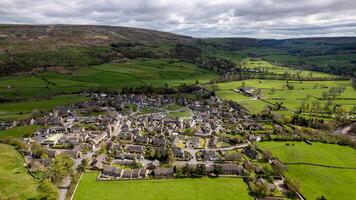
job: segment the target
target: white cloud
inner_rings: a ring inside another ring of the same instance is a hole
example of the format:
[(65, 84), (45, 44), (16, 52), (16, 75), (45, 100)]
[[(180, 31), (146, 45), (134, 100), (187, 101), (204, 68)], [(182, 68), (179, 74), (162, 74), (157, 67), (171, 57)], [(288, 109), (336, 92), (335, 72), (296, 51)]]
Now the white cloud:
[(354, 0), (296, 0), (292, 1), (278, 0), (179, 0), (172, 1), (168, 0), (107, 0), (101, 1), (91, 0), (0, 0), (0, 23), (50, 24), (94, 24), (120, 26), (131, 26), (172, 32), (199, 37), (214, 37), (237, 36), (267, 38), (303, 37), (314, 36), (326, 36), (345, 35), (356, 36), (356, 4)]

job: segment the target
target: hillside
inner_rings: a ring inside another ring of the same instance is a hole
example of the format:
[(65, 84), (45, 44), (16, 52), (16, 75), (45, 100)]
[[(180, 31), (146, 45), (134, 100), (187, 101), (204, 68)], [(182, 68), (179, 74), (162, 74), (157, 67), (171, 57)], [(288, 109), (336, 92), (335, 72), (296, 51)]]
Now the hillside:
[(0, 25), (0, 76), (23, 72), (53, 71), (64, 73), (71, 73), (75, 67), (98, 65), (114, 61), (137, 58), (176, 58), (199, 65), (196, 60), (203, 55), (213, 57), (226, 58), (232, 60), (237, 64), (243, 59), (249, 57), (255, 57), (277, 62), (290, 67), (330, 73), (347, 76), (356, 76), (356, 37), (312, 38), (282, 39), (224, 38), (212, 38), (200, 39), (164, 32), (134, 28), (107, 26), (81, 25)]
[(202, 40), (200, 44), (211, 51), (212, 49), (214, 54), (220, 54), (220, 56), (234, 60), (238, 63), (244, 58), (249, 57), (254, 57), (261, 58), (280, 63), (287, 66), (299, 69), (305, 69), (330, 73), (340, 75), (356, 77), (356, 37), (326, 37), (324, 38), (307, 38), (285, 39), (263, 39), (241, 38), (210, 38)]
[(124, 42), (131, 43), (154, 44), (161, 44), (166, 43), (170, 44), (181, 43), (190, 43), (195, 41), (195, 39), (189, 37), (163, 32), (134, 28), (109, 26), (75, 25), (0, 25), (0, 54), (10, 53), (11, 54), (17, 53), (54, 51), (66, 47), (90, 47), (109, 46), (113, 43)]
[[(170, 48), (177, 44), (183, 44), (187, 45), (196, 43), (196, 39), (189, 37), (163, 32), (135, 28), (104, 26), (76, 25), (0, 25), (0, 75), (7, 75), (20, 72), (27, 72), (31, 71), (36, 72), (46, 70), (59, 72), (71, 72), (72, 69), (64, 69), (67, 67), (75, 67), (96, 65), (123, 59), (127, 57), (159, 57), (163, 54), (167, 54)], [(120, 47), (114, 49), (111, 46)]]

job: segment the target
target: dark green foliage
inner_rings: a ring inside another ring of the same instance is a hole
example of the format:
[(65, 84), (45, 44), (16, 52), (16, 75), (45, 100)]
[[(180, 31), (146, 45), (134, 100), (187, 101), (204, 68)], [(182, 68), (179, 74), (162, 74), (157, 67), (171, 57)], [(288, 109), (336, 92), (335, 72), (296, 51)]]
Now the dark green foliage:
[(53, 183), (57, 185), (59, 185), (64, 178), (72, 173), (72, 168), (74, 165), (74, 163), (72, 159), (67, 156), (63, 155), (59, 155), (61, 156), (56, 157), (50, 166), (47, 172), (46, 173), (46, 178), (48, 178)]
[(278, 40), (270, 39), (264, 40), (241, 38), (223, 38), (205, 39), (200, 42), (201, 46), (211, 52), (220, 50), (241, 55), (245, 57), (251, 57), (262, 58), (278, 62), (291, 67), (299, 69), (305, 69), (330, 73), (341, 75), (348, 77), (352, 76), (356, 78), (356, 66), (355, 62), (356, 54), (356, 37), (340, 37), (338, 38), (312, 38), (290, 39)]
[(11, 59), (7, 61), (0, 65), (0, 75), (6, 75), (18, 72), (26, 71), (30, 71), (34, 68), (43, 68), (61, 66), (66, 67), (85, 66), (96, 65), (111, 61), (117, 58), (117, 55), (109, 51), (109, 48), (102, 47), (80, 48), (82, 47), (73, 48), (64, 48), (57, 51), (39, 52), (18, 53), (9, 55)]
[(224, 74), (228, 72), (236, 71), (237, 69), (234, 63), (230, 60), (219, 58), (211, 57), (209, 58), (203, 58), (197, 61), (197, 65), (202, 68), (208, 69), (215, 72), (222, 74)]
[(195, 62), (198, 57), (199, 59), (202, 55), (202, 50), (198, 47), (191, 45), (177, 44), (172, 51), (175, 58), (188, 62)]
[(38, 199), (41, 200), (56, 200), (58, 196), (58, 191), (56, 187), (47, 179), (45, 179), (41, 181), (37, 189), (39, 194)]
[(314, 128), (319, 129), (325, 129), (327, 128), (325, 124), (324, 125), (324, 120), (319, 118), (308, 118), (298, 115), (293, 115), (291, 122), (293, 124), (301, 126)]

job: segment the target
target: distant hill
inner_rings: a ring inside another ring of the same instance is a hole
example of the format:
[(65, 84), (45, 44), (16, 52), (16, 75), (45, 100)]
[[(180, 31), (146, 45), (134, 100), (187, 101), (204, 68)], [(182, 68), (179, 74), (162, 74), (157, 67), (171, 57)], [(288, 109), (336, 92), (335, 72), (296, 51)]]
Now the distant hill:
[(131, 43), (154, 44), (161, 44), (166, 43), (170, 44), (177, 43), (191, 43), (197, 40), (190, 37), (164, 32), (143, 29), (123, 27), (84, 25), (0, 25), (0, 53), (20, 53), (32, 51), (53, 51), (65, 47), (88, 47), (109, 46), (113, 43), (124, 42)]
[(356, 37), (323, 37), (321, 38), (306, 38), (284, 39), (264, 39), (242, 38), (213, 38), (203, 39), (200, 43), (208, 49), (213, 49), (229, 53), (231, 58), (231, 54), (236, 54), (240, 59), (244, 57), (255, 57), (277, 62), (290, 67), (301, 69), (306, 69), (331, 73), (340, 75), (356, 77)]
[(0, 25), (0, 75), (7, 75), (20, 72), (39, 71), (50, 68), (55, 69), (59, 69), (71, 67), (78, 67), (102, 64), (127, 57), (131, 58), (142, 57), (162, 57), (173, 47), (177, 44), (191, 45), (196, 43), (197, 39), (190, 37), (164, 32), (136, 28), (105, 26), (83, 25)]
[[(71, 72), (73, 68), (96, 65), (121, 60), (139, 58), (175, 58), (202, 66), (206, 63), (215, 63), (215, 67), (209, 66), (204, 67), (211, 69), (219, 67), (219, 62), (211, 61), (207, 62), (200, 60), (207, 56), (216, 57), (220, 54), (227, 54), (231, 56), (222, 58), (236, 58), (240, 60), (247, 57), (255, 57), (277, 62), (290, 67), (301, 69), (306, 69), (356, 77), (356, 37), (310, 38), (284, 39), (280, 40), (272, 39), (232, 38), (214, 38), (200, 39), (171, 33), (135, 28), (107, 26), (81, 25), (0, 25), (0, 76), (25, 72), (34, 72), (46, 70), (67, 71)], [(224, 61), (225, 65), (232, 66)], [(219, 71), (229, 71), (224, 69)]]

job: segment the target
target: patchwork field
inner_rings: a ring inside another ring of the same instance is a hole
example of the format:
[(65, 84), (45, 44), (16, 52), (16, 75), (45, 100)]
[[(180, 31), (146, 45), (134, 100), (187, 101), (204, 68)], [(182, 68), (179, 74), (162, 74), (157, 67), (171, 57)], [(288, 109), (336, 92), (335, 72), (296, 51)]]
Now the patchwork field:
[(162, 86), (167, 83), (172, 86), (176, 86), (182, 83), (193, 84), (197, 80), (201, 83), (217, 78), (216, 74), (207, 70), (199, 68), (191, 64), (172, 59), (142, 59), (131, 60), (127, 62), (112, 63), (89, 67), (84, 67), (80, 68), (72, 74), (60, 74), (52, 72), (41, 73), (36, 76), (23, 75), (6, 77), (0, 78), (0, 97), (15, 98), (51, 95), (66, 92), (72, 92), (79, 91), (83, 89), (94, 88), (99, 88), (120, 89), (125, 86), (139, 86), (143, 85)]
[(0, 161), (1, 159), (0, 166), (0, 199), (30, 199), (36, 197), (36, 193), (37, 183), (33, 178), (33, 177), (29, 175), (24, 165), (24, 161), (21, 155), (10, 145), (0, 144)]
[(242, 179), (234, 178), (218, 178), (214, 179), (210, 178), (196, 179), (185, 179), (163, 180), (152, 180), (130, 181), (97, 182), (96, 179), (97, 173), (85, 173), (81, 180), (74, 196), (74, 200), (100, 199), (111, 200), (135, 200), (139, 199), (154, 200), (182, 200), (180, 199), (189, 200), (238, 200), (253, 199), (248, 194), (248, 190), (247, 186)]
[(244, 59), (241, 63), (243, 68), (252, 69), (253, 69), (259, 72), (272, 73), (279, 75), (288, 74), (289, 77), (307, 77), (311, 78), (320, 77), (337, 77), (334, 75), (320, 72), (304, 70), (300, 70), (294, 69), (271, 63), (267, 61), (263, 60), (258, 60)]
[[(356, 170), (348, 169), (331, 168), (301, 164), (288, 164), (288, 169), (286, 175), (292, 178), (300, 180), (301, 186), (301, 193), (308, 199), (315, 199), (323, 195), (328, 199), (339, 199), (352, 200), (356, 196), (356, 192), (354, 189), (354, 185), (356, 185)], [(259, 143), (259, 147), (265, 150), (270, 150), (272, 154), (286, 163), (293, 162), (300, 162), (332, 166), (352, 168), (356, 168), (356, 150), (349, 147), (329, 144), (315, 143), (311, 145), (301, 142), (288, 142), (288, 146), (285, 142), (264, 142)]]
[[(266, 100), (271, 103), (274, 104), (278, 102), (282, 102), (284, 106), (291, 110), (295, 110), (299, 108), (303, 102), (311, 104), (318, 102), (319, 106), (322, 107), (329, 101), (327, 99), (323, 100), (323, 92), (327, 92), (333, 87), (344, 87), (345, 89), (340, 95), (336, 94), (335, 99), (331, 99), (330, 109), (337, 105), (338, 109), (345, 109), (346, 112), (352, 112), (356, 104), (356, 90), (352, 88), (350, 81), (295, 81), (273, 80), (263, 80), (251, 79), (251, 80), (228, 82), (218, 84), (219, 90), (215, 93), (223, 99), (233, 100), (241, 104), (255, 113), (262, 111), (263, 109), (269, 103), (257, 100), (251, 97), (247, 97), (232, 90), (244, 85), (248, 87), (258, 88), (262, 90), (262, 99)], [(286, 84), (293, 85), (293, 89), (288, 89)]]

